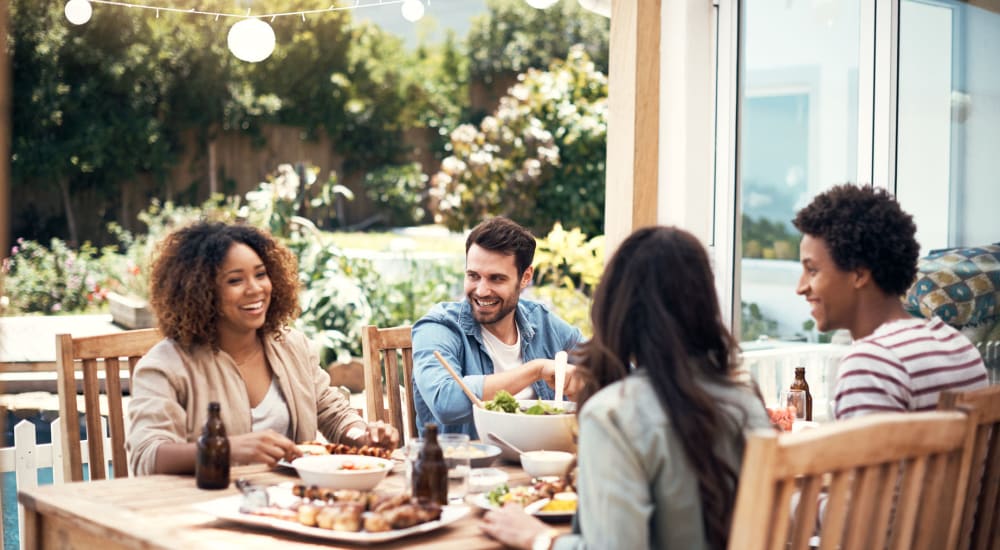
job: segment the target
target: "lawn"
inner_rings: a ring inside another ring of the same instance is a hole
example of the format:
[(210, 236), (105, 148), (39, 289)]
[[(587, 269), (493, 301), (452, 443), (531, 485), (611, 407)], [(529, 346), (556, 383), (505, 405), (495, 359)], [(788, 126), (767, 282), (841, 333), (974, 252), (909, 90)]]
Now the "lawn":
[(434, 225), (428, 225), (380, 232), (328, 232), (324, 234), (335, 244), (343, 249), (379, 251), (452, 253), (458, 255), (464, 255), (464, 235), (450, 232), (442, 226)]

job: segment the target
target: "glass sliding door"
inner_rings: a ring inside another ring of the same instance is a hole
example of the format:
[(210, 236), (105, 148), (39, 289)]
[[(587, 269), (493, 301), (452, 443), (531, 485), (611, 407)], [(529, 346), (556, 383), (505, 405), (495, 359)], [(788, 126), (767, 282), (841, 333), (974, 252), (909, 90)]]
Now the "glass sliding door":
[(799, 235), (790, 222), (797, 211), (821, 191), (835, 184), (856, 181), (858, 170), (859, 39), (862, 0), (828, 0), (802, 1), (744, 0), (742, 4), (743, 81), (740, 96), (738, 192), (741, 255), (738, 282), (741, 301), (741, 340), (817, 340), (806, 303), (794, 294), (801, 268), (798, 262)]
[(996, 151), (1000, 138), (1000, 72), (997, 68), (997, 57), (1000, 52), (1000, 3), (983, 1), (961, 2), (952, 0), (940, 1), (902, 0), (899, 5), (897, 145), (895, 163), (895, 191), (903, 207), (915, 216), (922, 253), (945, 247), (983, 245), (1000, 241), (1000, 154)]

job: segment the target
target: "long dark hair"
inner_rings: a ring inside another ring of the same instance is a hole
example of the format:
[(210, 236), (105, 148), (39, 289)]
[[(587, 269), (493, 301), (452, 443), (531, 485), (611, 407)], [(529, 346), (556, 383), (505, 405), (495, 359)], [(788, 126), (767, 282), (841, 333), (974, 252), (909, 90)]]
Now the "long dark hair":
[(599, 390), (628, 375), (631, 364), (644, 368), (664, 410), (677, 434), (687, 461), (696, 474), (702, 503), (703, 528), (709, 548), (725, 548), (735, 499), (737, 472), (716, 455), (710, 440), (714, 434), (732, 433), (734, 419), (727, 419), (717, 400), (703, 389), (704, 382), (726, 385), (736, 385), (732, 373), (738, 364), (738, 346), (722, 319), (707, 254), (698, 240), (688, 232), (673, 227), (653, 227), (637, 230), (624, 241), (612, 257), (595, 292), (591, 313), (593, 336), (582, 348), (578, 361), (585, 381), (579, 400), (580, 405)]

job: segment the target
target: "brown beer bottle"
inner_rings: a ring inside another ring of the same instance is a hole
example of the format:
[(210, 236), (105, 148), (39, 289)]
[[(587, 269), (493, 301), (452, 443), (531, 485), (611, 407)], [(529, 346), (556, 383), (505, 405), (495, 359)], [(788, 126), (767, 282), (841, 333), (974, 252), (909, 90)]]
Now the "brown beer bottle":
[(437, 438), (437, 424), (427, 423), (423, 434), (424, 444), (413, 464), (412, 471), (412, 496), (419, 501), (425, 501), (442, 505), (447, 505), (448, 485), (448, 468)]
[(210, 402), (208, 408), (208, 418), (196, 446), (196, 478), (197, 486), (202, 489), (223, 489), (228, 487), (230, 479), (230, 448), (224, 425), (221, 419), (219, 402)]
[(805, 367), (795, 367), (795, 377), (790, 387), (793, 390), (804, 390), (806, 398), (806, 421), (813, 421), (813, 399), (807, 382), (805, 378)]

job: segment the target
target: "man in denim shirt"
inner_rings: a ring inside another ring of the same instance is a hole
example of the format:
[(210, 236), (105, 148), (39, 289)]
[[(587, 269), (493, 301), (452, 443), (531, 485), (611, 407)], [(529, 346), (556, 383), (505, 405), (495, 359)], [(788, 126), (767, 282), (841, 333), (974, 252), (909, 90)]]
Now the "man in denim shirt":
[[(466, 385), (483, 400), (492, 399), (498, 390), (506, 390), (519, 399), (554, 399), (554, 356), (559, 351), (573, 349), (581, 339), (580, 331), (559, 318), (543, 304), (520, 298), (520, 293), (533, 279), (532, 263), (536, 242), (530, 232), (507, 218), (495, 217), (480, 224), (471, 232), (466, 241), (466, 271), (464, 289), (466, 301), (439, 303), (414, 325), (412, 333), (414, 357), (414, 397), (418, 429), (422, 432), (425, 422), (438, 423), (440, 433), (467, 433), (473, 438), (477, 437), (472, 414), (472, 404), (458, 384), (432, 354), (437, 350), (462, 377)], [(571, 364), (567, 369), (566, 383), (567, 395), (573, 387)]]

